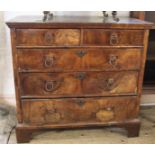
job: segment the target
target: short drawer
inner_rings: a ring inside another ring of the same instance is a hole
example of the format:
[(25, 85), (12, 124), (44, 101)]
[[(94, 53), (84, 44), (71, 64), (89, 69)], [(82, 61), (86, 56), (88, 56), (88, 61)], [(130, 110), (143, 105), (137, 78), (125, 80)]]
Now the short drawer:
[(35, 72), (43, 71), (46, 72), (52, 72), (79, 71), (99, 71), (130, 70), (136, 70), (140, 69), (141, 61), (142, 49), (135, 48), (131, 49), (85, 49), (81, 48), (81, 49), (31, 49), (22, 49), (18, 50), (18, 57), (19, 71), (24, 72), (28, 71)]
[(22, 98), (43, 98), (48, 97), (46, 98), (61, 97), (72, 97), (93, 96), (100, 96), (125, 95), (129, 95), (129, 94), (133, 95), (137, 94), (137, 90), (138, 72), (130, 71), (132, 72), (81, 72), (59, 73), (26, 73), (21, 73), (20, 76), (20, 80), (21, 94)]
[(16, 32), (17, 40), (16, 42), (17, 46), (75, 46), (80, 44), (80, 30), (76, 29), (17, 29)]
[(123, 121), (132, 119), (137, 117), (139, 110), (139, 106), (136, 97), (115, 97), (111, 98), (78, 98), (64, 99), (42, 100), (22, 100), (22, 104), (23, 122), (29, 124), (34, 125), (59, 124), (61, 125), (69, 123), (75, 123), (73, 124), (80, 123), (106, 123)]
[(83, 32), (83, 45), (90, 45), (95, 46), (93, 45), (104, 46), (123, 46), (143, 46), (144, 32), (143, 30), (114, 30), (96, 29), (85, 29)]

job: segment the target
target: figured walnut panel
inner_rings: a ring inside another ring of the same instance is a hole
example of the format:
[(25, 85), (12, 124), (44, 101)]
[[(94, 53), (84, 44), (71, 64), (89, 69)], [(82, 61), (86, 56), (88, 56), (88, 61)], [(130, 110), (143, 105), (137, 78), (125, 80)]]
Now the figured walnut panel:
[(143, 46), (144, 31), (142, 30), (114, 30), (96, 29), (85, 29), (83, 32), (83, 45), (97, 45), (102, 46), (106, 45), (117, 46)]
[(76, 46), (80, 44), (80, 30), (76, 29), (18, 29), (16, 30), (17, 40), (17, 45), (20, 46), (67, 46), (69, 45)]
[(45, 22), (43, 21), (41, 16), (34, 16), (30, 15), (32, 16), (23, 16), (17, 17), (7, 23), (7, 25), (11, 28), (18, 28), (32, 29), (32, 28), (36, 29), (55, 28), (79, 28), (85, 28), (112, 29), (148, 29), (153, 25), (150, 23), (145, 21), (139, 20), (132, 18), (120, 18), (120, 21), (118, 22), (114, 21), (113, 18), (108, 18), (108, 20), (104, 20), (104, 18), (100, 16), (75, 16), (53, 16), (53, 18), (52, 19)]
[(148, 35), (152, 24), (147, 22), (128, 18), (121, 18), (119, 22), (116, 22), (111, 18), (104, 20), (100, 17), (64, 17), (54, 16), (50, 21), (43, 22), (41, 17), (26, 17), (17, 18), (7, 23), (11, 30), (11, 36), (12, 44), (16, 94), (17, 105), (18, 125), (16, 129), (17, 142), (29, 142), (32, 132), (44, 129), (59, 128), (85, 127), (111, 125), (115, 125), (126, 129), (129, 137), (139, 136), (140, 121), (137, 120), (139, 111), (139, 107), (146, 56)]
[(112, 71), (117, 70), (136, 70), (140, 69), (142, 49), (135, 48), (129, 49), (89, 49), (81, 48), (79, 49), (28, 49), (24, 49), (18, 50), (18, 53), (19, 71), (44, 72), (54, 72), (63, 71), (61, 72), (70, 71)]
[(139, 106), (136, 97), (125, 97), (119, 98), (115, 97), (113, 98), (89, 98), (85, 99), (81, 98), (77, 99), (73, 98), (74, 99), (65, 99), (43, 100), (22, 100), (23, 121), (26, 123), (34, 125), (56, 124), (79, 123), (86, 123), (109, 122), (107, 123), (118, 121), (116, 122), (128, 120), (137, 117), (139, 110)]
[(137, 93), (137, 88), (138, 72), (130, 71), (132, 72), (82, 72), (60, 73), (50, 73), (46, 74), (40, 73), (28, 73), (20, 74), (20, 78), (21, 94), (22, 97), (35, 97), (39, 98), (40, 97), (42, 98), (47, 97), (51, 98), (52, 97), (66, 97), (87, 96), (100, 96), (117, 95), (115, 94), (122, 95), (131, 95), (129, 94), (136, 95)]

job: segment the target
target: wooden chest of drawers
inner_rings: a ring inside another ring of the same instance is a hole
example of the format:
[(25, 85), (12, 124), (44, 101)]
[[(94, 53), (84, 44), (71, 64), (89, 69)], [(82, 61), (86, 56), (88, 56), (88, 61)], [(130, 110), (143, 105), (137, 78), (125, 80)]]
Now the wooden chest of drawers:
[(30, 140), (31, 132), (39, 130), (53, 128), (63, 128), (86, 127), (113, 125), (124, 128), (128, 131), (128, 137), (138, 136), (140, 125), (138, 118), (141, 93), (145, 63), (149, 30), (151, 24), (143, 21), (132, 19), (122, 19), (118, 23), (111, 21), (103, 22), (102, 17), (73, 17), (54, 17), (50, 22), (42, 22), (38, 17), (30, 19), (25, 17), (21, 19), (18, 18), (7, 23), (11, 30), (13, 58), (16, 91), (17, 107), (18, 125), (16, 129), (17, 139), (18, 142), (26, 142)]

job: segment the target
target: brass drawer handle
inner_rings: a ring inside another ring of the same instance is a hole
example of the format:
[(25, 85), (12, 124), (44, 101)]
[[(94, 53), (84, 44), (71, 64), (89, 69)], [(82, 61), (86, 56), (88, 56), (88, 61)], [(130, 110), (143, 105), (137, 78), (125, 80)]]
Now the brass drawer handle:
[(53, 80), (51, 81), (45, 81), (45, 91), (48, 92), (52, 92), (59, 88), (61, 84), (62, 80), (57, 80), (59, 81)]
[(53, 56), (47, 56), (45, 57), (44, 66), (48, 68), (50, 67), (53, 67), (54, 65), (55, 57)]
[(77, 99), (76, 102), (77, 105), (81, 107), (84, 106), (85, 102), (85, 101), (81, 99)]
[(84, 80), (86, 76), (86, 73), (84, 72), (79, 72), (81, 73), (77, 73), (75, 76), (76, 79), (80, 80)]
[(114, 55), (110, 55), (109, 60), (109, 64), (113, 66), (114, 67), (116, 67), (118, 58), (118, 56)]
[(118, 43), (118, 35), (116, 33), (112, 33), (110, 37), (110, 45), (117, 45)]
[(109, 78), (107, 81), (107, 88), (110, 89), (112, 88), (110, 87), (112, 87), (114, 83), (114, 79), (113, 78)]
[(45, 33), (45, 37), (44, 37), (46, 42), (49, 43), (51, 43), (52, 42), (54, 37), (53, 34), (50, 33), (50, 32), (46, 32), (48, 33)]
[(77, 56), (82, 58), (83, 57), (88, 53), (84, 51), (79, 51), (77, 52), (76, 53)]

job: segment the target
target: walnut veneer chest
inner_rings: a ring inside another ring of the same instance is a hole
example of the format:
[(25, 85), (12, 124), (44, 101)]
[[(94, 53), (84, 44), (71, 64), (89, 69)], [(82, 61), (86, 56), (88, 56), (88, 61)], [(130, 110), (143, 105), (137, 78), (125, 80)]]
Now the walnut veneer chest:
[(122, 19), (118, 22), (110, 20), (104, 21), (102, 17), (53, 17), (51, 21), (43, 22), (40, 17), (24, 17), (17, 18), (7, 23), (11, 30), (12, 48), (16, 93), (18, 124), (16, 130), (17, 142), (26, 142), (30, 140), (32, 132), (40, 130), (57, 128), (98, 127), (109, 125), (121, 127), (126, 129), (129, 137), (138, 136), (140, 125), (138, 118), (144, 70), (146, 55), (149, 30), (151, 24), (143, 21), (128, 18)]

